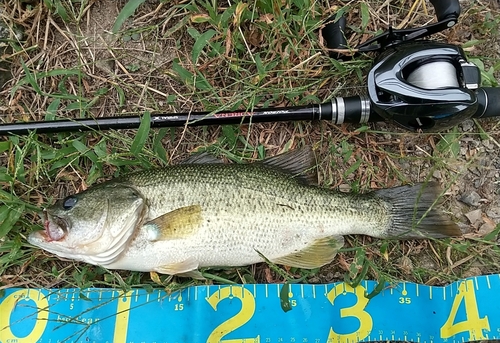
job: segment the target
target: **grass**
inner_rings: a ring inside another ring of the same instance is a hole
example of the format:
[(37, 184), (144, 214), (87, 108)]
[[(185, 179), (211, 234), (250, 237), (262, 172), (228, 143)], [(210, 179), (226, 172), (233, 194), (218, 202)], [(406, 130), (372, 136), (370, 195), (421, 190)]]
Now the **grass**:
[[(353, 3), (331, 7), (325, 2), (260, 0), (249, 4), (217, 1), (121, 2), (118, 12), (113, 1), (98, 2), (61, 0), (32, 3), (11, 0), (6, 2), (0, 19), (25, 29), (24, 39), (9, 41), (12, 51), (5, 57), (11, 64), (13, 79), (1, 90), (0, 107), (3, 122), (104, 116), (137, 113), (168, 112), (199, 110), (219, 110), (318, 103), (335, 96), (345, 96), (364, 92), (364, 81), (374, 56), (361, 56), (345, 63), (330, 59), (318, 36), (318, 30), (328, 16), (339, 10), (345, 11), (351, 31), (348, 40), (352, 46), (390, 25), (416, 26), (433, 20), (432, 9), (424, 10), (420, 1), (415, 8), (408, 0), (387, 8), (382, 1)], [(318, 179), (322, 186), (360, 192), (430, 179), (438, 180), (445, 189), (445, 207), (454, 218), (470, 230), (476, 230), (463, 215), (470, 210), (458, 201), (465, 185), (498, 169), (499, 126), (494, 120), (478, 122), (469, 132), (456, 128), (440, 134), (412, 134), (385, 123), (356, 126), (306, 122), (191, 128), (151, 129), (145, 120), (138, 131), (73, 133), (2, 138), (0, 144), (0, 290), (11, 287), (169, 287), (173, 289), (201, 282), (162, 275), (117, 271), (61, 260), (26, 243), (27, 233), (40, 228), (40, 209), (61, 197), (84, 189), (103, 180), (136, 170), (178, 163), (194, 151), (208, 151), (231, 162), (249, 162), (273, 155), (285, 149), (312, 145), (318, 157)], [(443, 284), (478, 271), (484, 273), (500, 272), (496, 237), (497, 230), (485, 236), (438, 241), (400, 242), (377, 240), (367, 237), (348, 237), (346, 246), (331, 265), (312, 271), (292, 269), (284, 272), (266, 264), (246, 267), (204, 271), (209, 282), (272, 283), (295, 279), (313, 283), (347, 280), (353, 284), (367, 278), (383, 281), (406, 280), (432, 284)], [(474, 61), (481, 65), (485, 85), (498, 86), (500, 56), (490, 43), (499, 39), (493, 33), (500, 23), (499, 9), (475, 5), (464, 9), (459, 26), (434, 37), (439, 40), (463, 44)]]

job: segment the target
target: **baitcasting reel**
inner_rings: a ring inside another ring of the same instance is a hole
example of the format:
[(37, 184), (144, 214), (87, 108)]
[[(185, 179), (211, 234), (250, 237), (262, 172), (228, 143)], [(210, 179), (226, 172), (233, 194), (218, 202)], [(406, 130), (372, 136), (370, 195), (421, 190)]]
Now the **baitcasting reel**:
[(381, 116), (396, 123), (409, 130), (442, 130), (450, 128), (475, 115), (479, 107), (477, 91), (480, 83), (480, 72), (477, 66), (467, 61), (462, 48), (451, 45), (428, 41), (415, 42), (392, 46), (380, 56), (368, 74), (368, 93), (373, 110)]
[[(380, 53), (369, 73), (367, 83), (371, 110), (385, 119), (393, 121), (408, 130), (433, 131), (448, 129), (469, 118), (500, 115), (495, 109), (487, 106), (491, 97), (498, 99), (498, 88), (480, 88), (480, 71), (477, 66), (467, 61), (464, 51), (459, 47), (427, 40), (415, 40), (454, 26), (460, 14), (460, 7), (458, 1), (431, 0), (437, 13), (438, 22), (424, 27), (399, 30), (390, 29), (386, 32), (360, 45), (353, 50), (357, 52), (379, 51)], [(328, 25), (321, 31), (330, 49), (345, 49), (347, 45), (345, 38), (346, 23), (344, 17)], [(332, 52), (332, 58), (341, 56)]]

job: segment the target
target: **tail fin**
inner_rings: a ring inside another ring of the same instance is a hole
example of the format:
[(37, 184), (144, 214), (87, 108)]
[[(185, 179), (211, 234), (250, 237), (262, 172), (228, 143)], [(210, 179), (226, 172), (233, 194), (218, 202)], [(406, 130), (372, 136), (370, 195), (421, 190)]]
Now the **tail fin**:
[(413, 186), (404, 186), (379, 190), (375, 192), (375, 196), (383, 200), (389, 204), (389, 209), (392, 220), (391, 226), (388, 231), (387, 238), (410, 239), (426, 238), (430, 237), (439, 238), (451, 236), (460, 236), (462, 234), (458, 226), (447, 217), (444, 213), (440, 212), (437, 208), (441, 201), (439, 200), (440, 189), (437, 183), (430, 182), (417, 184)]

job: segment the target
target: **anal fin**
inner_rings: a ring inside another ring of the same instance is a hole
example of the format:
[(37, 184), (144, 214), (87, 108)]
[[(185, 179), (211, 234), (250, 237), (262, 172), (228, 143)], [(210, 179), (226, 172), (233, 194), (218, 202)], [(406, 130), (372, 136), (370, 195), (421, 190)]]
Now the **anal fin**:
[(193, 258), (189, 258), (183, 261), (164, 265), (155, 268), (154, 271), (162, 274), (177, 275), (181, 274), (181, 276), (187, 275), (191, 277), (197, 273), (192, 272), (198, 272), (198, 268), (199, 264), (197, 260)]
[(341, 236), (331, 236), (329, 237), (322, 238), (315, 241), (304, 249), (295, 253), (272, 260), (273, 263), (281, 264), (287, 266), (308, 269), (318, 268), (329, 263), (333, 260), (339, 249), (343, 247), (344, 243), (344, 238)]

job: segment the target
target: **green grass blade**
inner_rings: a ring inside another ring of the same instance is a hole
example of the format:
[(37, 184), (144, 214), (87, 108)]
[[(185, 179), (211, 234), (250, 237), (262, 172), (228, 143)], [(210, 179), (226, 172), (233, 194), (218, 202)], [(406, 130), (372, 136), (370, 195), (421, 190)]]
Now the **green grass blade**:
[(192, 60), (194, 64), (196, 64), (201, 53), (206, 45), (209, 44), (210, 39), (216, 34), (216, 31), (211, 29), (200, 35), (196, 40), (193, 46), (192, 55)]
[(365, 2), (361, 2), (361, 17), (362, 21), (361, 25), (363, 30), (366, 29), (370, 19), (370, 15), (368, 6)]
[(131, 146), (130, 152), (135, 156), (138, 156), (142, 150), (148, 138), (150, 129), (151, 121), (151, 117), (149, 112), (146, 112), (141, 119), (141, 122), (139, 128)]
[(55, 120), (56, 116), (57, 109), (59, 108), (61, 101), (62, 100), (57, 98), (53, 100), (47, 108), (45, 118), (46, 122), (47, 121)]
[(21, 216), (24, 210), (24, 205), (17, 205), (15, 209), (7, 206), (0, 207), (0, 238), (5, 237), (10, 230), (11, 230), (13, 226)]
[(44, 94), (38, 85), (37, 80), (34, 74), (32, 73), (31, 72), (26, 65), (23, 60), (21, 60), (21, 64), (24, 71), (26, 75), (25, 78), (30, 85), (32, 86), (36, 93), (40, 94)]
[(141, 4), (145, 2), (145, 0), (129, 0), (125, 6), (123, 8), (118, 15), (112, 28), (112, 32), (116, 34), (120, 29), (126, 20), (134, 14), (136, 10)]
[(156, 156), (162, 161), (166, 164), (168, 164), (167, 153), (164, 147), (163, 148), (162, 139), (166, 136), (167, 132), (167, 129), (160, 129), (157, 135), (155, 136), (153, 144), (153, 149)]
[(0, 153), (3, 152), (10, 150), (12, 143), (9, 141), (2, 141), (4, 142), (0, 142)]

